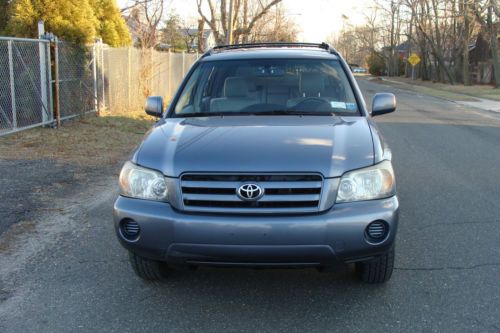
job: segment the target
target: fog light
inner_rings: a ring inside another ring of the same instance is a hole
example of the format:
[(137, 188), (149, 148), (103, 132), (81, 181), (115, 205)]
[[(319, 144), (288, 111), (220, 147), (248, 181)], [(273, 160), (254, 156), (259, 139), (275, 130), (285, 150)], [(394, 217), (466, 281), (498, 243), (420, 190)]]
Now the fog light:
[(387, 236), (388, 232), (388, 226), (386, 222), (384, 221), (374, 221), (367, 226), (366, 231), (366, 235), (369, 240), (374, 242), (381, 241)]
[(140, 233), (140, 229), (139, 224), (135, 221), (130, 219), (126, 219), (121, 222), (121, 228), (122, 234), (126, 239), (131, 240), (136, 239)]

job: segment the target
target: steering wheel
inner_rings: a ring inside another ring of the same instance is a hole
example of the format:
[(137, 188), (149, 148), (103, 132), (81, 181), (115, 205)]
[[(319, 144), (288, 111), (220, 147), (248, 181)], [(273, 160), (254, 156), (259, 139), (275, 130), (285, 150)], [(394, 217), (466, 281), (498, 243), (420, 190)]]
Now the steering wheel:
[(306, 110), (317, 111), (331, 111), (331, 106), (329, 102), (319, 97), (306, 97), (306, 98), (302, 100), (296, 104), (292, 107), (291, 106), (291, 110), (297, 110), (298, 108), (301, 110), (308, 109)]

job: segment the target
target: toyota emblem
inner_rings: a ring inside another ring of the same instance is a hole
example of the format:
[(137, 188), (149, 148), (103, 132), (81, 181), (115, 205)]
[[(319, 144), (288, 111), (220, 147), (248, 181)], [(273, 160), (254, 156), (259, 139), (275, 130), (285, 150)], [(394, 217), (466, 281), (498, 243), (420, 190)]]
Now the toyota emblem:
[(256, 184), (243, 184), (238, 188), (237, 193), (240, 198), (240, 199), (248, 201), (254, 201), (260, 199), (264, 193), (263, 189), (258, 185)]

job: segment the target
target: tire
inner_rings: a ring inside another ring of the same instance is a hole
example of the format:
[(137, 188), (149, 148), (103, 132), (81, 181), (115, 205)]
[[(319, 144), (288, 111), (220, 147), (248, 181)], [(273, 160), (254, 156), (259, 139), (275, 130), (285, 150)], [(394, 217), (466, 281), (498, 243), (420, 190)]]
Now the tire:
[(395, 251), (393, 246), (387, 253), (380, 256), (373, 260), (365, 262), (361, 262), (356, 264), (356, 271), (359, 277), (362, 281), (367, 283), (374, 284), (384, 283), (388, 281), (391, 277), (394, 267), (394, 263)]
[(129, 251), (129, 260), (132, 267), (137, 276), (138, 276), (142, 279), (150, 281), (156, 281), (161, 280), (167, 277), (172, 271), (172, 269), (168, 267), (166, 263), (145, 258), (137, 255)]

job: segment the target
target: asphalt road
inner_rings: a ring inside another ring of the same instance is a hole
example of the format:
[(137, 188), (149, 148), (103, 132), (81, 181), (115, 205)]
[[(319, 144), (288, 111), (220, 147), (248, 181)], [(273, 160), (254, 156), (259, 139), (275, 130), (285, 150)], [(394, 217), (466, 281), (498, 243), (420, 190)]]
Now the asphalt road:
[(98, 191), (74, 194), (73, 205), (57, 217), (47, 214), (40, 217), (41, 222), (48, 221), (47, 235), (37, 231), (34, 242), (14, 246), (15, 251), (27, 250), (10, 259), (11, 274), (3, 267), (4, 280), (0, 286), (0, 332), (151, 331), (297, 331), (382, 332), (500, 332), (500, 115), (465, 108), (454, 103), (361, 80), (367, 101), (375, 91), (394, 91), (398, 97), (399, 107), (395, 113), (378, 118), (382, 132), (392, 148), (401, 204), (401, 217), (397, 244), (396, 267), (392, 280), (383, 286), (361, 284), (351, 271), (336, 273), (320, 273), (314, 270), (201, 269), (195, 272), (180, 272), (164, 283), (146, 283), (138, 279), (129, 268), (126, 253), (118, 244), (112, 231), (111, 214), (115, 183), (111, 177), (103, 181)]

